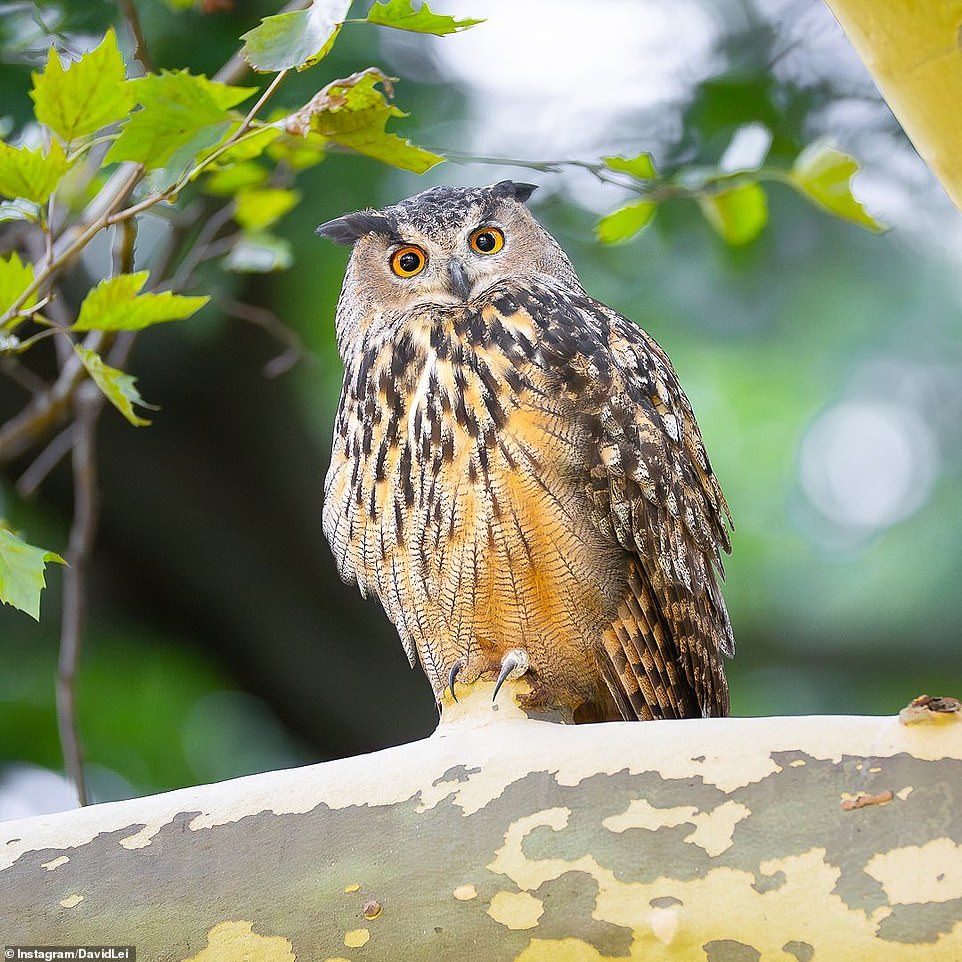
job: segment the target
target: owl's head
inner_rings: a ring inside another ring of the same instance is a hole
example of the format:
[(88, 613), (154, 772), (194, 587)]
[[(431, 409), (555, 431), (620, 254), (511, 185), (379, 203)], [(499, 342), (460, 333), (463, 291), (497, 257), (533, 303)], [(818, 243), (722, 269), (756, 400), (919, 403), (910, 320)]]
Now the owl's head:
[(549, 282), (579, 291), (583, 290), (572, 264), (550, 234), (534, 218), (523, 204), (535, 189), (534, 185), (503, 181), (492, 186), (479, 188), (433, 187), (388, 208), (347, 214), (317, 227), (317, 233), (338, 243), (354, 245), (344, 284), (344, 297), (352, 297), (355, 309), (403, 312), (424, 305), (457, 307), (473, 301), (489, 289), (508, 280)]

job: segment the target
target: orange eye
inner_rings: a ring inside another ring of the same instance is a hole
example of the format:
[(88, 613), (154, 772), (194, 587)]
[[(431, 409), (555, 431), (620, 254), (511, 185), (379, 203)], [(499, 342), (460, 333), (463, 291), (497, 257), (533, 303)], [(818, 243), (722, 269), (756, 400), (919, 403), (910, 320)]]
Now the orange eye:
[(390, 264), (392, 271), (401, 278), (410, 278), (420, 273), (427, 264), (427, 256), (421, 248), (411, 245), (400, 248), (391, 255)]
[(498, 228), (490, 226), (480, 228), (473, 232), (470, 238), (470, 245), (475, 252), (483, 254), (495, 254), (503, 248), (505, 240), (503, 232)]

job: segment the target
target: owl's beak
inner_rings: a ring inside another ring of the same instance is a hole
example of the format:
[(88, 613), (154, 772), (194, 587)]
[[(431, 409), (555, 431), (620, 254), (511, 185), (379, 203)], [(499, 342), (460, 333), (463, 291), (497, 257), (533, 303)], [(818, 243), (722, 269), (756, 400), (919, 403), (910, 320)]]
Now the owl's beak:
[(448, 288), (452, 294), (464, 301), (468, 301), (472, 286), (472, 282), (468, 277), (465, 265), (460, 259), (452, 257), (447, 263)]

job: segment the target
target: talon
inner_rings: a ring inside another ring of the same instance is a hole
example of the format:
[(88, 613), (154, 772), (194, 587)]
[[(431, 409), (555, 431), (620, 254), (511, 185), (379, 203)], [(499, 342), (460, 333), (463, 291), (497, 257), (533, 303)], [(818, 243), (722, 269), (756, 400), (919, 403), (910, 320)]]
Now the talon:
[(497, 695), (503, 683), (510, 678), (518, 678), (527, 672), (530, 667), (530, 659), (525, 649), (515, 648), (506, 652), (501, 661), (501, 668), (492, 697), (492, 702), (496, 700)]
[(448, 678), (448, 688), (454, 701), (459, 702), (455, 693), (455, 682), (458, 674), (465, 665), (465, 661), (462, 659), (458, 659), (451, 667)]

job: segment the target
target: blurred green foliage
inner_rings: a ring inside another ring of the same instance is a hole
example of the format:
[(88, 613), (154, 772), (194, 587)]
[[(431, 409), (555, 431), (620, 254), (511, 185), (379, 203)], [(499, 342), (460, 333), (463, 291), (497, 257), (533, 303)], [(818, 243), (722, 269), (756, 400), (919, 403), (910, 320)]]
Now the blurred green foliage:
[[(881, 237), (825, 215), (784, 184), (768, 184), (766, 229), (735, 248), (707, 229), (697, 204), (667, 202), (640, 236), (616, 247), (599, 245), (594, 232), (599, 216), (639, 199), (578, 167), (442, 164), (420, 178), (354, 155), (332, 155), (297, 178), (301, 199), (272, 229), (294, 254), (290, 272), (232, 276), (205, 265), (200, 274), (214, 301), (193, 318), (145, 332), (129, 364), (145, 397), (161, 405), (150, 427), (136, 432), (114, 410), (104, 413), (99, 438), (101, 521), (92, 569), (88, 628), (78, 687), (81, 734), (97, 801), (375, 749), (428, 734), (436, 717), (427, 682), (410, 668), (381, 610), (339, 582), (318, 522), (340, 373), (332, 321), (346, 254), (313, 238), (313, 226), (349, 210), (388, 203), (437, 182), (484, 183), (506, 175), (542, 184), (531, 205), (573, 258), (589, 291), (643, 325), (668, 350), (692, 402), (737, 523), (726, 591), (739, 649), (729, 671), (735, 713), (894, 712), (919, 692), (958, 695), (962, 685), (962, 548), (959, 537), (962, 496), (962, 360), (957, 215), (939, 201), (894, 123), (857, 70), (817, 69), (831, 19), (813, 22), (801, 4), (747, 3), (685, 5), (677, 16), (712, 21), (711, 56), (679, 95), (653, 107), (612, 113), (570, 157), (545, 156), (548, 145), (487, 141), (485, 123), (523, 109), (522, 91), (498, 99), (463, 78), (499, 65), (456, 45), (461, 37), (388, 39), (388, 31), (348, 23), (323, 64), (287, 79), (282, 104), (291, 111), (331, 80), (373, 65), (401, 79), (404, 136), (451, 156), (496, 153), (539, 162), (653, 154), (657, 171), (718, 167), (739, 131), (756, 124), (770, 135), (759, 162), (788, 169), (805, 145), (826, 136), (868, 167), (879, 199), (890, 198), (895, 229)], [(41, 624), (0, 608), (0, 760), (60, 768), (53, 697), (61, 575), (50, 568)], [(99, 38), (112, 23), (129, 50), (129, 31), (111, 3), (71, 0), (20, 5), (0, 22), (0, 124), (16, 130), (31, 116), (30, 73), (44, 64), (51, 36)], [(211, 74), (238, 49), (238, 37), (277, 8), (255, 1), (216, 10), (135, 0), (155, 66)], [(11, 464), (0, 489), (0, 512), (38, 544), (63, 552), (72, 508), (69, 471), (61, 464), (29, 501), (12, 487), (31, 459)], [(510, 3), (464, 3), (433, 4), (440, 14), (487, 17), (464, 38), (513, 21)], [(281, 321), (303, 345), (301, 361), (281, 377), (264, 378), (263, 367), (290, 345), (275, 335)], [(23, 388), (0, 378), (1, 419), (23, 402)], [(607, 30), (625, 30), (610, 4), (600, 3), (590, 13)], [(567, 95), (563, 71), (554, 75), (560, 103)], [(662, 4), (638, 0), (639, 13)], [(552, 16), (575, 16), (565, 3)]]

